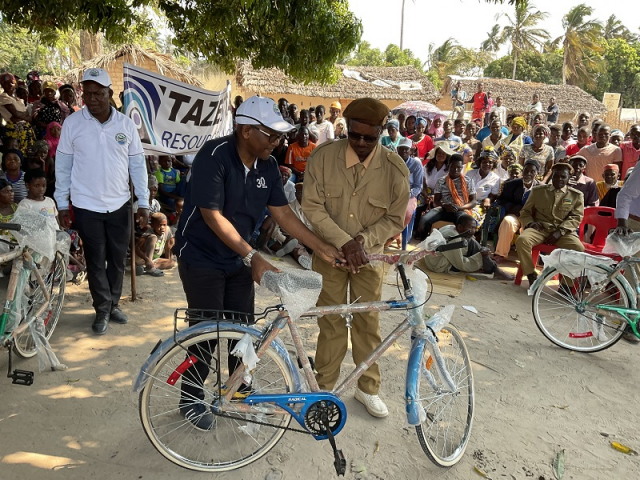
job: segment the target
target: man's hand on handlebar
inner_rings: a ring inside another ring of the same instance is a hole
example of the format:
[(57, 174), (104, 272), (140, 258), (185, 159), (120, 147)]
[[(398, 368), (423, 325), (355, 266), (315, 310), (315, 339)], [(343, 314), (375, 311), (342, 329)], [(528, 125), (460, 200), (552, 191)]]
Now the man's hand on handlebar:
[(315, 248), (314, 252), (327, 262), (335, 266), (346, 263), (346, 259), (342, 252), (333, 246), (324, 242), (320, 248)]
[(616, 229), (615, 229), (614, 233), (618, 235), (625, 236), (632, 232), (632, 231), (628, 226), (627, 221), (628, 220), (620, 218), (622, 219), (618, 219), (618, 224)]
[(353, 239), (343, 245), (341, 249), (347, 264), (346, 268), (350, 269), (354, 274), (359, 272), (360, 267), (369, 263), (364, 246), (364, 239), (360, 234)]

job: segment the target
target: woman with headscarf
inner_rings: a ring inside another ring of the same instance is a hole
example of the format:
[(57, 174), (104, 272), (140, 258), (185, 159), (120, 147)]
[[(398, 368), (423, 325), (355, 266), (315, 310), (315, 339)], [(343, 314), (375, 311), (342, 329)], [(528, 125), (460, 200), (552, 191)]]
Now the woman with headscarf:
[(38, 105), (34, 104), (33, 115), (34, 123), (37, 128), (36, 134), (38, 138), (42, 138), (46, 132), (47, 125), (52, 122), (56, 122), (62, 125), (64, 121), (70, 113), (67, 105), (56, 98), (57, 85), (50, 81), (46, 81), (43, 85), (43, 95)]
[(60, 100), (68, 107), (70, 114), (81, 109), (78, 107), (77, 102), (76, 92), (73, 86), (69, 84), (65, 84), (60, 86), (58, 90), (60, 94)]
[(524, 145), (531, 144), (532, 142), (531, 138), (527, 136), (523, 133), (527, 126), (526, 120), (522, 117), (515, 117), (511, 123), (511, 133), (502, 141), (502, 145), (508, 146), (514, 150), (519, 157), (521, 151)]
[(533, 144), (523, 145), (519, 157), (519, 163), (523, 165), (527, 161), (532, 159), (537, 161), (542, 167), (543, 171), (543, 175), (549, 172), (554, 162), (554, 148), (544, 143), (550, 134), (550, 130), (545, 124), (538, 124), (533, 126), (532, 130), (533, 140)]
[(421, 161), (424, 167), (427, 160), (427, 154), (434, 148), (434, 143), (431, 137), (425, 134), (425, 130), (427, 126), (427, 121), (421, 117), (416, 118), (416, 133), (411, 138), (417, 151), (417, 156)]
[(509, 180), (510, 176), (509, 169), (513, 164), (517, 164), (517, 156), (514, 150), (510, 147), (501, 147), (496, 151), (499, 155), (500, 159), (494, 171), (500, 178), (502, 182)]
[(399, 133), (399, 120), (393, 119), (387, 123), (386, 127), (388, 136), (382, 136), (380, 140), (381, 144), (386, 147), (393, 152), (397, 152), (398, 145), (403, 138)]
[(57, 122), (52, 122), (47, 125), (47, 127), (44, 139), (49, 146), (48, 156), (53, 159), (55, 159), (58, 144), (60, 139), (61, 129), (61, 124)]
[(438, 138), (443, 136), (444, 132), (443, 121), (441, 117), (436, 117), (429, 126), (427, 130), (427, 135), (431, 136), (433, 140), (434, 139)]
[(16, 88), (16, 81), (14, 76), (9, 73), (3, 73), (0, 77), (0, 85), (4, 91), (0, 95), (0, 115), (6, 123), (5, 130), (5, 136), (17, 139), (20, 151), (24, 151), (34, 143), (35, 137), (33, 130), (30, 123), (31, 117), (27, 112), (27, 108), (23, 102), (15, 96)]

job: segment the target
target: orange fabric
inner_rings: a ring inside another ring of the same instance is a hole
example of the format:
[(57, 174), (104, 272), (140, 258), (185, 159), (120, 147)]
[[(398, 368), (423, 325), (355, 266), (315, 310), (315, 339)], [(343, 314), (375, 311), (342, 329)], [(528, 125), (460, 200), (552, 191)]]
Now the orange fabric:
[[(461, 206), (467, 204), (469, 201), (469, 196), (467, 182), (465, 177), (461, 175), (460, 177), (460, 183), (462, 191), (462, 198), (461, 198), (453, 181), (449, 175), (447, 175), (446, 180), (448, 188), (454, 201), (457, 206)], [(470, 215), (472, 210), (468, 209), (464, 211)]]
[(289, 146), (287, 150), (285, 162), (286, 165), (292, 165), (297, 171), (304, 172), (306, 168), (307, 159), (311, 155), (312, 151), (316, 148), (316, 144), (309, 142), (309, 145), (306, 147), (302, 147), (297, 143), (299, 142), (295, 142)]

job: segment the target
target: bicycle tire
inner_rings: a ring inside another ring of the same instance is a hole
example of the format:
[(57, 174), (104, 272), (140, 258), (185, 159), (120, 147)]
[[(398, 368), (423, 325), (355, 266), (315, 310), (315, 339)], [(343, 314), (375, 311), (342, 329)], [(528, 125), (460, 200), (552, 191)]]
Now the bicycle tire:
[(543, 335), (554, 344), (562, 348), (577, 352), (592, 353), (601, 351), (614, 345), (622, 336), (627, 325), (624, 320), (597, 316), (595, 306), (604, 304), (625, 307), (634, 307), (627, 293), (628, 281), (619, 273), (604, 287), (604, 291), (587, 303), (584, 299), (592, 293), (587, 270), (595, 274), (608, 276), (614, 270), (608, 267), (592, 265), (584, 268), (579, 276), (571, 280), (571, 287), (568, 280), (554, 278), (559, 272), (554, 268), (547, 272), (533, 295), (532, 306), (535, 323)]
[[(67, 265), (64, 257), (60, 252), (56, 252), (56, 256), (43, 280), (49, 291), (50, 297), (49, 309), (44, 312), (45, 335), (48, 340), (51, 337), (59, 319), (63, 304), (66, 288), (66, 275)], [(29, 328), (27, 328), (16, 337), (13, 342), (15, 352), (23, 358), (30, 358), (36, 355), (37, 350)], [(40, 286), (35, 279), (30, 279), (29, 281), (33, 289), (31, 294), (27, 296), (28, 302), (26, 312), (21, 319), (21, 323), (27, 321), (30, 317), (32, 312), (37, 311), (45, 300), (42, 290)]]
[(421, 401), (427, 417), (420, 425), (416, 425), (416, 432), (423, 451), (434, 464), (443, 468), (448, 468), (456, 464), (463, 456), (468, 444), (473, 423), (475, 404), (473, 377), (468, 351), (460, 333), (455, 326), (449, 324), (438, 333), (438, 345), (445, 361), (446, 367), (459, 389), (452, 393), (436, 372), (435, 365), (429, 365), (430, 353), (428, 349), (424, 349), (421, 365), (430, 369), (438, 385), (438, 391), (434, 392), (427, 381), (418, 380), (419, 401)]
[[(258, 420), (274, 424), (273, 428), (261, 425), (258, 432), (253, 434), (239, 428), (243, 422), (214, 414), (215, 426), (209, 431), (198, 430), (179, 414), (180, 388), (183, 376), (172, 384), (167, 383), (168, 377), (186, 360), (186, 353), (184, 349), (202, 342), (220, 339), (220, 359), (226, 359), (228, 343), (223, 340), (239, 340), (245, 333), (231, 330), (222, 330), (218, 333), (214, 332), (194, 336), (169, 349), (150, 372), (148, 380), (139, 397), (139, 412), (144, 431), (156, 450), (173, 463), (190, 470), (209, 472), (219, 472), (237, 469), (256, 461), (273, 448), (283, 435), (291, 420), (291, 415), (271, 415)], [(285, 361), (272, 347), (268, 347), (252, 374), (252, 393), (262, 394), (287, 393), (292, 391), (294, 383)], [(210, 405), (218, 398), (217, 374), (210, 369), (210, 373), (204, 385), (205, 402)], [(221, 369), (221, 383), (228, 377), (228, 367), (226, 373)]]

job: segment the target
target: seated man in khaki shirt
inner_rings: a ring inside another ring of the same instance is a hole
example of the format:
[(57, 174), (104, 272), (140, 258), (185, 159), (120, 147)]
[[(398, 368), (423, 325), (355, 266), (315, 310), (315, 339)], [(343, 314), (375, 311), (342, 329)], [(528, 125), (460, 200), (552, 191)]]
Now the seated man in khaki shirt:
[[(367, 253), (382, 253), (385, 241), (402, 231), (405, 211), (409, 200), (409, 171), (401, 157), (380, 145), (379, 140), (389, 110), (385, 105), (375, 99), (363, 98), (351, 102), (343, 112), (348, 122), (348, 139), (326, 143), (315, 149), (309, 159), (305, 176), (302, 209), (317, 235), (343, 252), (347, 263), (346, 268), (332, 266), (317, 256), (313, 255), (313, 269), (323, 275), (323, 287), (317, 306), (322, 306), (347, 303), (349, 290), (349, 301), (371, 302), (381, 300), (383, 273), (382, 266), (368, 264)], [(338, 315), (328, 315), (318, 319), (320, 330), (315, 358), (318, 383), (321, 389), (332, 390), (339, 377), (341, 364), (348, 349), (348, 330), (344, 318)], [(353, 359), (357, 366), (381, 343), (378, 312), (354, 314), (351, 332)], [(388, 416), (387, 408), (378, 395), (380, 384), (380, 373), (377, 364), (373, 364), (359, 379), (356, 397), (374, 417)]]
[(568, 163), (558, 163), (552, 166), (551, 184), (537, 186), (532, 188), (530, 195), (520, 213), (520, 222), (524, 229), (523, 233), (519, 236), (516, 242), (517, 253), (521, 266), (523, 275), (526, 275), (531, 285), (538, 277), (532, 259), (532, 248), (537, 245), (544, 244), (556, 245), (561, 248), (583, 252), (584, 248), (576, 232), (582, 220), (584, 211), (584, 201), (582, 192), (567, 185), (573, 169)]

